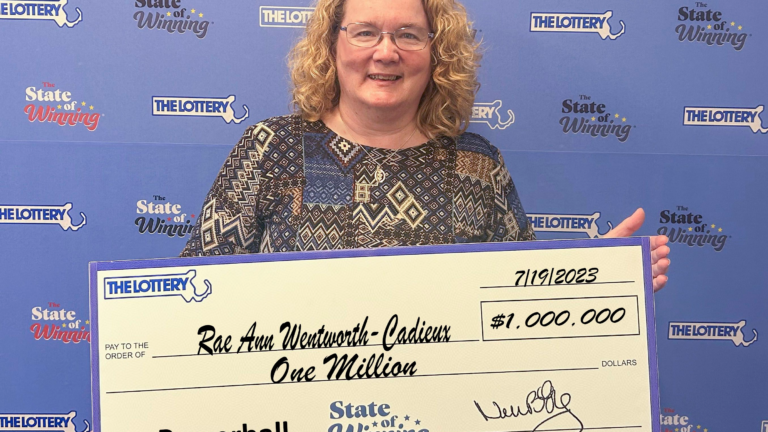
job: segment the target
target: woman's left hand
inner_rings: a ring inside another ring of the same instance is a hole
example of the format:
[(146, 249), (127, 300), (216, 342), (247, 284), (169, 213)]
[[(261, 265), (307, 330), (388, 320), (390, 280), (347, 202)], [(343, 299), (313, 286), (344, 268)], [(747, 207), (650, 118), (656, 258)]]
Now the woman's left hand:
[[(653, 279), (653, 288), (654, 292), (658, 291), (664, 287), (668, 280), (666, 273), (670, 264), (670, 260), (668, 257), (670, 249), (667, 245), (669, 239), (664, 235), (650, 236), (652, 269)], [(606, 234), (603, 238), (613, 238), (628, 237), (635, 233), (642, 225), (645, 218), (645, 214), (642, 208), (638, 208), (635, 212)]]

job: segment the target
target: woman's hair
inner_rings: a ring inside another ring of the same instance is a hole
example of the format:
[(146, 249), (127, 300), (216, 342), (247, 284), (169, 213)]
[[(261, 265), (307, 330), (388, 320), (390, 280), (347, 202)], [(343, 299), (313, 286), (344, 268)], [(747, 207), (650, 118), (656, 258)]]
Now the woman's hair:
[[(436, 34), (430, 46), (432, 70), (431, 77), (421, 98), (417, 113), (417, 126), (422, 133), (431, 138), (439, 136), (456, 136), (466, 130), (470, 118), (475, 95), (478, 88), (477, 70), (481, 56), (464, 7), (455, 0), (421, 0), (431, 29)], [(292, 94), (294, 107), (306, 119), (315, 121), (338, 104), (340, 91), (335, 62), (335, 47), (344, 12), (344, 0), (318, 0), (315, 10), (308, 22), (304, 37), (294, 46), (289, 55), (289, 63), (293, 85)]]

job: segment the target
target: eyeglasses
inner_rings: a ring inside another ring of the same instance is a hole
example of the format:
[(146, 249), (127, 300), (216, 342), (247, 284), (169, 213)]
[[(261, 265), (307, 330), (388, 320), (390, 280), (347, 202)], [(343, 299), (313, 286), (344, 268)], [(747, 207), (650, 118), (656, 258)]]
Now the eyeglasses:
[(348, 42), (354, 46), (363, 47), (373, 47), (379, 44), (383, 38), (384, 34), (389, 34), (394, 44), (402, 50), (410, 51), (423, 50), (434, 37), (434, 33), (427, 32), (429, 31), (421, 27), (404, 27), (391, 32), (382, 31), (378, 28), (370, 24), (364, 23), (351, 23), (346, 26), (339, 27), (341, 30), (346, 32)]

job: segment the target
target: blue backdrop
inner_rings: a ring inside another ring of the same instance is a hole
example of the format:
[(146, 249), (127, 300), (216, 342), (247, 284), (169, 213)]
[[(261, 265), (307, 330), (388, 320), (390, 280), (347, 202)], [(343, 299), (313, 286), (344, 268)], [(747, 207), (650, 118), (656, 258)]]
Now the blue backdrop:
[[(717, 2), (607, 2), (467, 0), (466, 4), (484, 46), (480, 88), (470, 130), (482, 134), (501, 149), (540, 239), (583, 238), (602, 234), (641, 205), (648, 215), (639, 235), (667, 234), (672, 241), (670, 284), (656, 296), (662, 423), (664, 432), (768, 431), (768, 344), (756, 339), (768, 329), (768, 270), (760, 248), (768, 239), (762, 220), (768, 212), (764, 190), (768, 180), (768, 86), (765, 81), (768, 3), (755, 1)], [(77, 432), (91, 419), (87, 262), (177, 256), (205, 196), (226, 155), (248, 125), (289, 111), (286, 55), (311, 12), (306, 2), (256, 1), (168, 0), (168, 7), (147, 7), (155, 1), (33, 0), (24, 2), (0, 0), (0, 339), (0, 430), (11, 413), (68, 414), (74, 411)], [(738, 329), (731, 340), (708, 331), (706, 325), (729, 325)], [(570, 226), (573, 218), (584, 221), (581, 229)], [(163, 102), (184, 99), (179, 108)], [(676, 330), (692, 329), (690, 337)]]

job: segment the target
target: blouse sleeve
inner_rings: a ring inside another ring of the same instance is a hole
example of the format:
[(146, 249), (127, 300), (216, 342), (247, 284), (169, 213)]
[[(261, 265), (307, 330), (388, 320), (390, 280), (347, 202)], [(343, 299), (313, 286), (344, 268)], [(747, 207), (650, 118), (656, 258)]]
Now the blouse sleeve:
[(494, 210), (488, 232), (489, 241), (530, 241), (536, 239), (535, 234), (524, 210), (510, 174), (500, 153), (498, 155), (499, 164), (492, 172), (492, 177), (494, 189)]
[(227, 158), (205, 199), (204, 204), (190, 238), (180, 255), (182, 257), (258, 253), (264, 225), (260, 222), (261, 198), (266, 185), (259, 167), (266, 146), (261, 144), (269, 141), (263, 135), (267, 129), (262, 123), (249, 127)]

